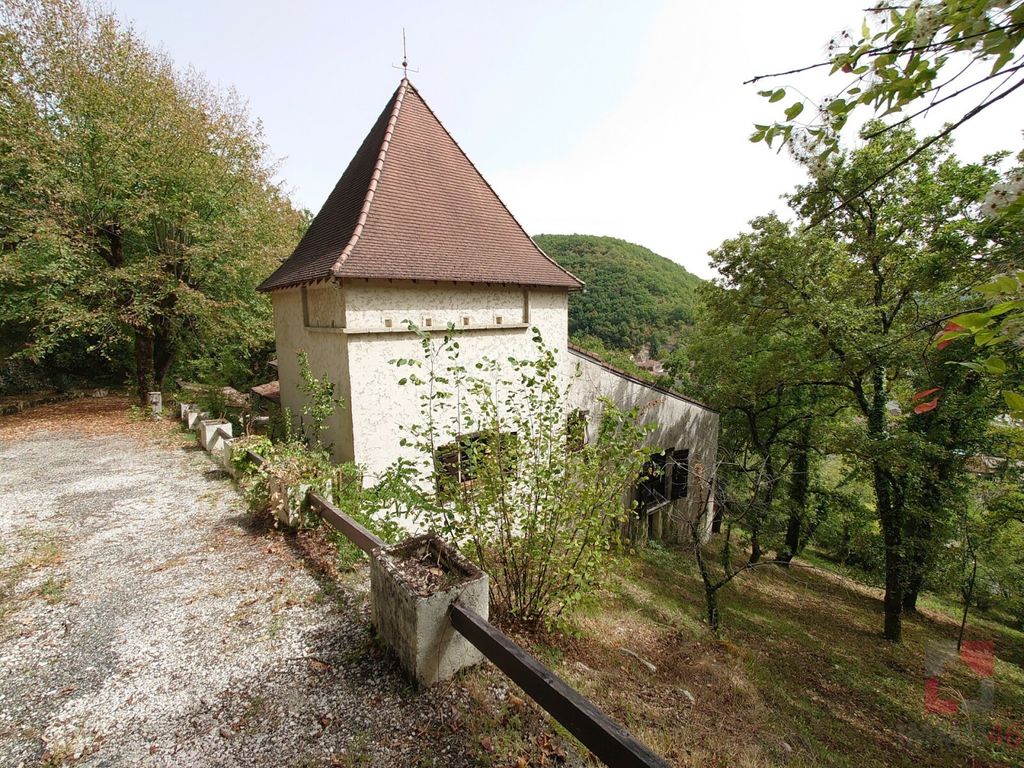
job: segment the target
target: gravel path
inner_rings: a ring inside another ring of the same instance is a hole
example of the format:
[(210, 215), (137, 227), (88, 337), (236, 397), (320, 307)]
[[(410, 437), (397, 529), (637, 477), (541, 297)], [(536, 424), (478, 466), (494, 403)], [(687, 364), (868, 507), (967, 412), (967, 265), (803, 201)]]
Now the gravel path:
[(388, 656), (377, 647), (367, 626), (365, 572), (338, 585), (313, 576), (288, 536), (253, 529), (239, 495), (203, 453), (186, 444), (173, 428), (133, 425), (122, 417), (123, 425), (115, 430), (31, 422), (0, 430), (0, 766), (246, 766), (443, 765), (448, 768), (476, 764), (459, 724), (466, 692), (456, 685), (422, 694), (410, 689)]

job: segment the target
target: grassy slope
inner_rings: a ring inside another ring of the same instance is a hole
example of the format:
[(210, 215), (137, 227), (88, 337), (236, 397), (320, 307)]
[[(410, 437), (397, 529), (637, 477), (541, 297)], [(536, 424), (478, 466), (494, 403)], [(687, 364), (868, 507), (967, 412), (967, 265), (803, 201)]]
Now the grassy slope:
[[(933, 643), (955, 641), (958, 627), (957, 607), (927, 598), (921, 615), (906, 620), (904, 645), (894, 646), (880, 639), (881, 615), (880, 593), (827, 571), (768, 567), (742, 575), (722, 593), (724, 638), (716, 641), (702, 624), (703, 604), (699, 582), (685, 550), (653, 548), (628, 562), (590, 611), (578, 617), (575, 631), (559, 636), (538, 650), (565, 678), (677, 766), (968, 766), (973, 755), (980, 765), (1024, 765), (1024, 743), (1015, 749), (995, 746), (985, 736), (993, 722), (1024, 727), (1024, 634), (982, 617), (972, 619), (968, 638), (996, 641), (995, 708), (978, 719), (973, 736), (952, 728), (949, 720), (924, 711), (925, 650)], [(944, 679), (970, 699), (979, 695), (978, 679), (962, 664), (951, 664)], [(620, 650), (626, 647), (658, 666), (653, 674)], [(684, 690), (693, 694), (697, 704), (690, 706)]]
[(674, 337), (680, 325), (693, 322), (694, 290), (702, 281), (678, 264), (643, 247), (616, 238), (585, 235), (537, 235), (534, 239), (551, 257), (586, 283), (586, 292), (571, 294), (569, 314), (570, 333), (575, 336), (594, 336), (608, 346), (635, 351), (657, 333), (665, 342)]

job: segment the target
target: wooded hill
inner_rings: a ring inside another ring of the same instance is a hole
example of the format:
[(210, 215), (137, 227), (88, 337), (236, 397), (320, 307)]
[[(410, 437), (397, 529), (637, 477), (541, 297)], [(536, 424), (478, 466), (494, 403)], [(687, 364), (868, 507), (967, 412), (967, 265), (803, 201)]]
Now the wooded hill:
[(586, 283), (586, 291), (571, 294), (569, 305), (569, 330), (573, 337), (595, 337), (608, 347), (635, 351), (645, 344), (650, 344), (652, 357), (657, 357), (678, 332), (680, 327), (693, 322), (696, 287), (703, 281), (680, 265), (643, 247), (617, 238), (575, 234), (569, 235), (540, 234), (533, 238), (547, 254)]

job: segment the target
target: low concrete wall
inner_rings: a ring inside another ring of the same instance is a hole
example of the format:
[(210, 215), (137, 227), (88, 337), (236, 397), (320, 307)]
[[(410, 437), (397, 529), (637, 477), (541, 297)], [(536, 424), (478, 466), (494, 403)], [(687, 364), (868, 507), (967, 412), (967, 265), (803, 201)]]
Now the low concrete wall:
[(198, 429), (198, 426), (201, 421), (208, 418), (209, 414), (200, 411), (197, 406), (191, 406), (185, 415), (185, 420), (186, 428), (192, 430)]
[(226, 437), (220, 437), (214, 441), (214, 448), (210, 451), (211, 456), (215, 458), (222, 469), (234, 478), (238, 477), (238, 472), (232, 460), (233, 451), (233, 447), (240, 438)]

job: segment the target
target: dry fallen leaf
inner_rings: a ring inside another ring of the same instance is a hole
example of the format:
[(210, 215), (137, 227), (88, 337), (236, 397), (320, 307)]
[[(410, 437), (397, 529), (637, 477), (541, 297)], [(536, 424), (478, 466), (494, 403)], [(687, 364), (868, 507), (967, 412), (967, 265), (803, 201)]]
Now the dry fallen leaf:
[(325, 672), (330, 669), (330, 665), (318, 659), (308, 659), (308, 664), (311, 670), (318, 672)]
[(488, 753), (493, 752), (493, 742), (491, 736), (486, 736), (481, 739), (480, 743), (482, 748)]

